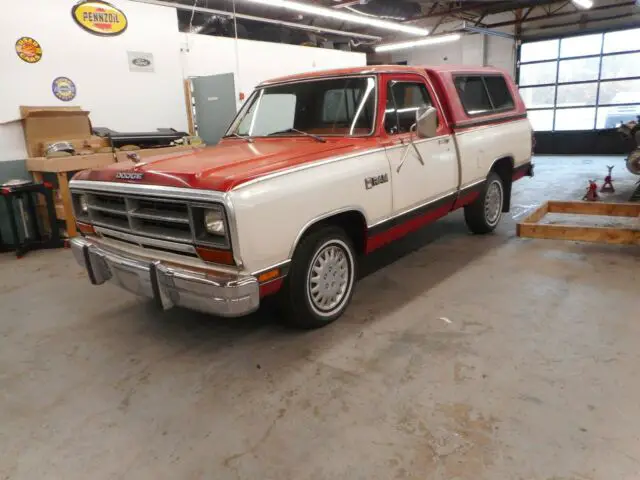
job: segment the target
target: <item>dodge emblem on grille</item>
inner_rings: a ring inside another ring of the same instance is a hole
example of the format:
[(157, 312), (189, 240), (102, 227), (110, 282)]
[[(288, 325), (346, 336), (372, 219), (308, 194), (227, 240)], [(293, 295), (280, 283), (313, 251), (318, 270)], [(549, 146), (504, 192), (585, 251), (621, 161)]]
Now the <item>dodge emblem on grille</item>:
[(116, 179), (131, 180), (142, 180), (144, 175), (144, 173), (138, 172), (127, 172), (121, 171), (116, 173), (115, 177)]

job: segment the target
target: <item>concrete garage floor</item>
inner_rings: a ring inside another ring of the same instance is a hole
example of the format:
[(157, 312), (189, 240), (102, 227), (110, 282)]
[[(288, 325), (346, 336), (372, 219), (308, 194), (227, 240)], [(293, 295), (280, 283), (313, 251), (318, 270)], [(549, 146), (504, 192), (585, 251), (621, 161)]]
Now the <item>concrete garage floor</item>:
[[(363, 479), (465, 479), (624, 480), (640, 478), (640, 326), (639, 317), (640, 251), (636, 248), (518, 239), (511, 214), (494, 236), (469, 236), (458, 213), (371, 257), (346, 317), (327, 329), (300, 333), (281, 328), (267, 310), (241, 320), (220, 320), (187, 311), (158, 312), (149, 304), (111, 286), (91, 287), (67, 251), (36, 252), (19, 261), (10, 255), (0, 256), (0, 479)], [(536, 178), (520, 181), (515, 188), (513, 215), (521, 215), (544, 199), (580, 199), (589, 177), (603, 177), (612, 162), (620, 199), (629, 198), (635, 178), (626, 172), (620, 158), (539, 157)]]

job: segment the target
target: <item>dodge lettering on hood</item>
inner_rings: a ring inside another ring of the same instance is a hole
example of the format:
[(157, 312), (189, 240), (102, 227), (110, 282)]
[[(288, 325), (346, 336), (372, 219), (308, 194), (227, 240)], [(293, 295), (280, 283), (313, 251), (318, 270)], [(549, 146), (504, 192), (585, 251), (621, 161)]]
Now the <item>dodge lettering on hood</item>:
[(80, 172), (71, 182), (74, 211), (81, 236), (71, 241), (73, 253), (95, 286), (111, 281), (132, 293), (151, 298), (163, 309), (180, 306), (220, 316), (237, 317), (256, 311), (265, 296), (277, 295), (286, 321), (300, 328), (319, 328), (339, 318), (350, 303), (361, 257), (461, 207), (470, 231), (479, 234), (492, 232), (510, 206), (512, 182), (534, 173), (531, 161), (532, 131), (516, 86), (506, 72), (488, 67), (418, 67), (378, 66), (319, 72), (277, 79), (260, 84), (245, 103), (218, 145), (114, 164), (105, 168)]

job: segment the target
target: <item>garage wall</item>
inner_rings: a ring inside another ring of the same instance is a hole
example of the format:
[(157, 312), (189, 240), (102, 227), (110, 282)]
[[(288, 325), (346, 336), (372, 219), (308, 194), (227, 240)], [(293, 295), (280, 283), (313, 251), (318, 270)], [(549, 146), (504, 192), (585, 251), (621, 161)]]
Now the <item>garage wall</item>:
[[(252, 90), (262, 81), (277, 77), (317, 70), (358, 66), (363, 66), (367, 64), (366, 54), (310, 47), (246, 40), (229, 38), (192, 34), (186, 34), (182, 36), (185, 76), (190, 77), (234, 73), (236, 84), (236, 99), (241, 91), (248, 97)], [(238, 62), (236, 58), (236, 49), (239, 55)]]
[[(366, 55), (358, 53), (245, 40), (216, 37), (179, 33), (176, 9), (122, 0), (111, 0), (128, 18), (129, 26), (123, 34), (113, 37), (100, 37), (84, 31), (72, 20), (71, 9), (78, 0), (23, 0), (12, 3), (11, 14), (0, 16), (0, 167), (0, 181), (22, 169), (26, 154), (19, 116), (19, 105), (58, 106), (79, 106), (90, 111), (93, 124), (123, 131), (153, 130), (160, 127), (188, 128), (184, 99), (183, 78), (232, 72), (236, 74), (237, 93), (244, 92), (248, 95), (257, 84), (269, 78), (312, 70), (366, 65)], [(27, 64), (17, 57), (14, 47), (16, 40), (24, 35), (34, 37), (43, 46), (43, 59), (35, 64)], [(51, 83), (57, 76), (66, 76), (74, 81), (78, 90), (76, 98), (70, 102), (63, 102), (54, 97), (51, 91)], [(127, 51), (148, 52), (154, 55), (155, 73), (129, 72)], [(13, 161), (23, 162), (19, 165), (8, 165)], [(241, 60), (236, 62), (236, 47)]]
[(467, 34), (458, 41), (439, 45), (428, 46), (395, 52), (391, 55), (391, 61), (395, 63), (407, 61), (409, 65), (440, 65), (444, 64), (467, 65), (488, 65), (497, 67), (507, 70), (513, 77), (515, 73), (516, 44), (514, 39), (480, 34), (471, 35)]
[(485, 38), (487, 55), (485, 65), (488, 65), (501, 68), (507, 71), (515, 78), (516, 63), (516, 54), (517, 50), (516, 46), (516, 42), (512, 39), (502, 37), (486, 35)]
[[(112, 4), (123, 10), (128, 18), (129, 26), (123, 34), (113, 37), (102, 37), (91, 34), (80, 28), (72, 19), (71, 10), (77, 0), (22, 0), (12, 3), (11, 13), (0, 16), (0, 118), (0, 124), (19, 118), (19, 105), (58, 106), (78, 105), (91, 112), (91, 118), (95, 126), (106, 126), (118, 130), (150, 130), (161, 127), (187, 128), (180, 60), (179, 34), (175, 9), (155, 6), (122, 0), (113, 0)], [(14, 125), (0, 125), (0, 161), (25, 157), (24, 147)], [(35, 64), (27, 64), (18, 58), (14, 50), (15, 40), (24, 35), (34, 37), (43, 47), (43, 59)], [(127, 50), (154, 53), (155, 73), (129, 72)], [(54, 97), (51, 91), (51, 83), (57, 76), (67, 76), (75, 82), (78, 90), (76, 98), (70, 102), (63, 102)]]
[(438, 45), (422, 47), (394, 52), (391, 57), (394, 63), (405, 61), (410, 65), (434, 65), (451, 64), (458, 65), (462, 64), (477, 65), (482, 65), (484, 62), (486, 43), (484, 36), (478, 35), (468, 35), (463, 37), (458, 41)]

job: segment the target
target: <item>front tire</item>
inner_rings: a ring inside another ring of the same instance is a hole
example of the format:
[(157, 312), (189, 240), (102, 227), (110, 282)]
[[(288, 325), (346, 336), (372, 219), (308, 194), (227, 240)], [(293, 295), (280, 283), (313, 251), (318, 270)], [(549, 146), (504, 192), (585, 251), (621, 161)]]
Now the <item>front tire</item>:
[(287, 323), (298, 328), (311, 329), (323, 327), (333, 322), (343, 314), (351, 300), (355, 281), (357, 277), (357, 258), (352, 242), (341, 228), (328, 226), (306, 235), (301, 241), (294, 254), (289, 274), (286, 279), (281, 294), (281, 302)]
[(490, 172), (478, 199), (464, 208), (465, 220), (469, 229), (475, 234), (484, 234), (492, 232), (497, 226), (502, 216), (505, 198), (505, 191), (503, 182), (499, 175), (494, 172)]

